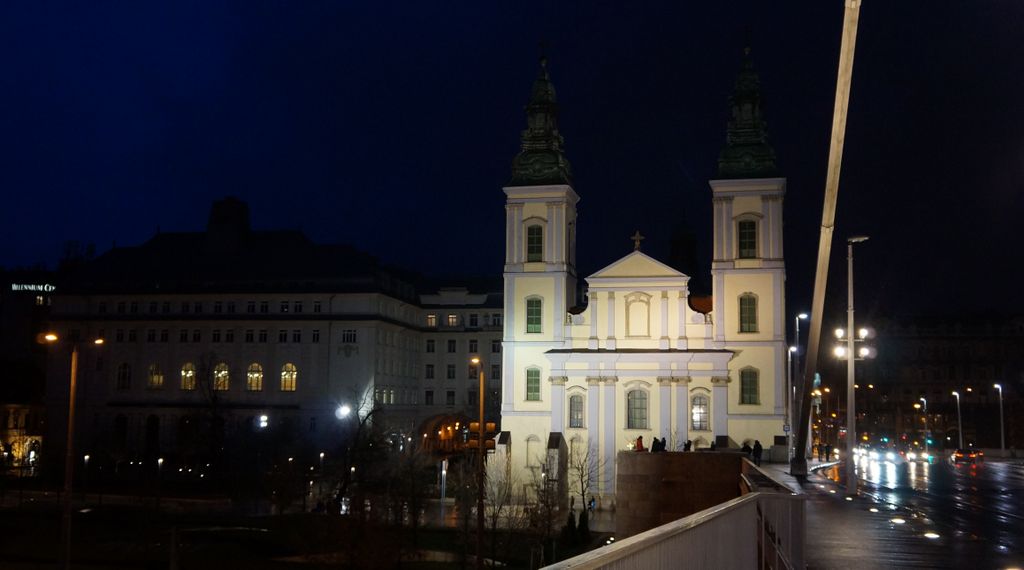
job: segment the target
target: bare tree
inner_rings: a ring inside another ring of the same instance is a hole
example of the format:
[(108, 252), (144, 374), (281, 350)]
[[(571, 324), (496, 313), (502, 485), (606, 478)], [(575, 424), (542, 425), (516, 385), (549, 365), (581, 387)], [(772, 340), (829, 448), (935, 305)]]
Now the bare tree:
[(506, 539), (510, 538), (512, 532), (524, 528), (528, 523), (524, 509), (525, 498), (518, 470), (514, 470), (510, 452), (506, 449), (505, 451), (497, 451), (489, 457), (485, 482), (485, 490), (488, 509), (487, 515), (491, 538), (490, 540), (491, 560), (497, 560), (499, 528), (503, 525), (507, 532)]
[(569, 457), (569, 468), (573, 491), (577, 493), (581, 500), (582, 509), (578, 529), (580, 536), (585, 540), (589, 539), (589, 518), (587, 497), (592, 494), (606, 465), (605, 458), (601, 457), (595, 445), (589, 443), (585, 445), (573, 445)]

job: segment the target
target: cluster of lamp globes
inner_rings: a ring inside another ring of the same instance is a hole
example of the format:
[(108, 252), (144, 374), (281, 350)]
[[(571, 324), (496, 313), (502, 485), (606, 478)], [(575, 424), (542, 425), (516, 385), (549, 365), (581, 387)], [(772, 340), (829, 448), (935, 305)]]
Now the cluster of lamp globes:
[[(873, 346), (869, 346), (864, 342), (875, 337), (875, 329), (868, 327), (862, 327), (857, 330), (857, 334), (854, 338), (855, 343), (862, 343), (856, 348), (855, 355), (855, 360), (861, 360), (874, 358), (877, 354), (877, 350)], [(836, 357), (841, 360), (847, 360), (849, 351), (847, 344), (848, 340), (846, 329), (840, 328), (836, 328), (835, 333), (837, 341), (842, 341), (842, 344), (838, 344), (834, 347), (833, 352)]]

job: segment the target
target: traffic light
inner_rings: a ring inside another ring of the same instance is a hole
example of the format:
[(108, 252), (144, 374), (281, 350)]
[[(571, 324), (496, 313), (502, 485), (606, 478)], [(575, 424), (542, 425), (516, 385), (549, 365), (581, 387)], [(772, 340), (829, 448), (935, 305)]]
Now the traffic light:
[[(467, 444), (467, 448), (474, 450), (479, 448), (479, 434), (480, 422), (470, 422), (469, 427)], [(484, 435), (485, 441), (485, 450), (491, 450), (495, 449), (495, 441), (494, 437), (496, 433), (496, 422), (486, 422), (484, 427), (485, 431)]]

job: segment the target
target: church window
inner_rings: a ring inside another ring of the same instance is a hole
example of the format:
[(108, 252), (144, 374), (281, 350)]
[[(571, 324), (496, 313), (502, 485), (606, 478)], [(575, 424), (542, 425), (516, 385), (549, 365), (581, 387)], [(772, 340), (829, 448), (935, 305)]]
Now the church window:
[(527, 324), (526, 333), (542, 333), (542, 300), (538, 298), (528, 298), (526, 301), (526, 316)]
[(263, 370), (261, 365), (257, 363), (253, 363), (249, 365), (247, 373), (247, 382), (246, 387), (247, 391), (254, 391), (252, 392), (262, 391), (263, 385)]
[(213, 389), (216, 391), (226, 391), (229, 389), (230, 377), (230, 373), (228, 365), (222, 362), (216, 365), (214, 369), (213, 380)]
[(536, 368), (531, 368), (526, 370), (526, 401), (540, 401), (540, 370)]
[(649, 317), (650, 313), (650, 296), (644, 293), (637, 292), (627, 295), (625, 299), (626, 305), (627, 335), (633, 337), (650, 337)]
[(648, 404), (647, 393), (642, 390), (631, 390), (627, 395), (627, 429), (648, 429)]
[(697, 395), (692, 398), (691, 405), (691, 425), (693, 430), (698, 431), (709, 431), (709, 398), (704, 395)]
[(738, 222), (738, 257), (746, 259), (757, 257), (757, 222), (753, 220), (744, 220)]
[(428, 314), (426, 317), (426, 327), (437, 328), (437, 314)]
[(757, 370), (752, 368), (748, 368), (740, 371), (741, 399), (739, 403), (755, 405), (760, 403), (759, 396), (759, 375)]
[(540, 465), (541, 460), (539, 455), (540, 451), (540, 439), (532, 435), (526, 439), (526, 464), (530, 467), (536, 467)]
[(181, 367), (181, 382), (180, 386), (182, 390), (189, 391), (194, 391), (196, 387), (196, 374), (195, 367), (192, 363), (188, 362)]
[(284, 392), (292, 392), (296, 391), (297, 385), (297, 367), (291, 363), (287, 363), (282, 366), (281, 373), (280, 390)]
[(740, 296), (739, 301), (740, 333), (758, 332), (757, 313), (757, 296), (748, 293)]
[(152, 389), (162, 389), (164, 382), (164, 375), (159, 366), (155, 364), (151, 364), (148, 369), (147, 388)]
[(527, 229), (527, 262), (538, 262), (543, 261), (543, 227), (540, 225), (530, 225)]
[(569, 398), (569, 428), (584, 428), (584, 403), (582, 395), (574, 395)]
[(131, 369), (130, 365), (126, 363), (123, 363), (118, 366), (116, 378), (116, 388), (119, 390), (127, 390), (130, 388), (131, 380)]

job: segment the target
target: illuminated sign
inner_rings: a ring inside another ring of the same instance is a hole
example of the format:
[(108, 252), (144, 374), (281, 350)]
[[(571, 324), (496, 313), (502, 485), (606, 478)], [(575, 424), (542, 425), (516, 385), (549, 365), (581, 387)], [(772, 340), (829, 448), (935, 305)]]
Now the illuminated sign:
[(55, 286), (51, 284), (15, 284), (11, 283), (11, 291), (22, 291), (45, 292), (52, 292), (55, 290)]

